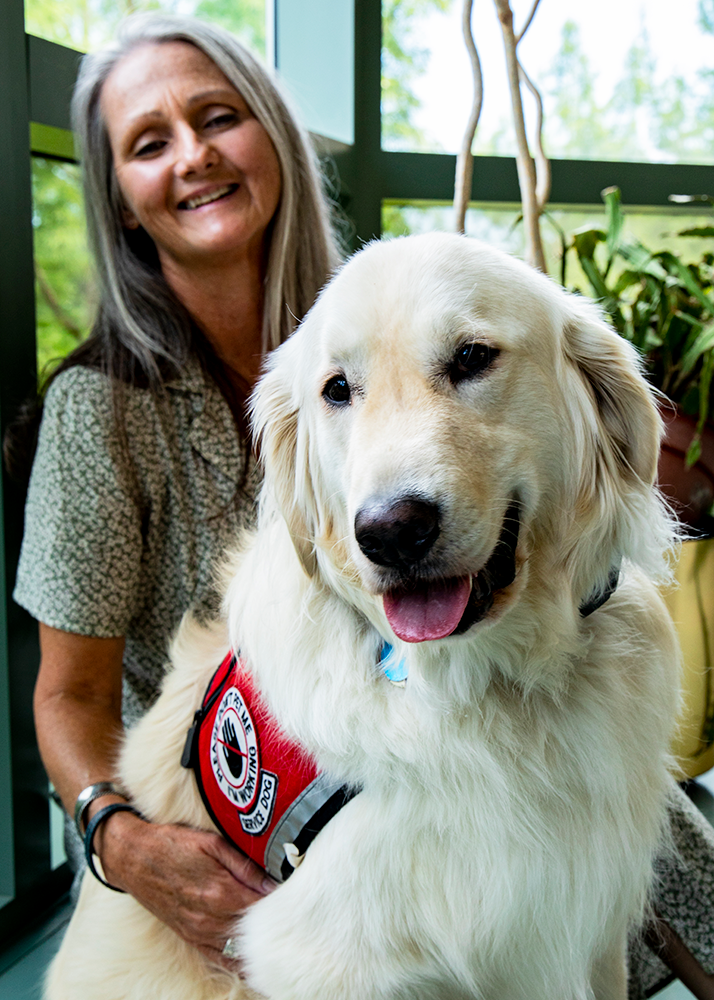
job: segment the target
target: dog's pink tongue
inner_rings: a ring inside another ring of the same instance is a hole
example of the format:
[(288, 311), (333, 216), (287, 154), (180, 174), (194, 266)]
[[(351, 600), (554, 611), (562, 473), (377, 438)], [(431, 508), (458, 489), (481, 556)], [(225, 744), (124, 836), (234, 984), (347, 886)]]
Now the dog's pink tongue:
[(434, 582), (416, 590), (391, 591), (383, 596), (383, 603), (386, 616), (393, 631), (404, 642), (418, 642), (439, 639), (449, 635), (455, 630), (462, 617), (471, 592), (471, 578), (467, 577)]

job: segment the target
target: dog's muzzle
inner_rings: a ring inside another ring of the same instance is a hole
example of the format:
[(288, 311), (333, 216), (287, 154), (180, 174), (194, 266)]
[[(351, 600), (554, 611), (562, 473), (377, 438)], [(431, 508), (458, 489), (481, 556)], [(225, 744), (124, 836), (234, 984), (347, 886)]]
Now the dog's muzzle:
[(440, 518), (439, 509), (435, 504), (416, 497), (406, 496), (390, 502), (372, 504), (361, 509), (355, 517), (355, 538), (363, 554), (376, 565), (405, 570), (413, 566), (428, 555), (440, 533)]
[(418, 497), (408, 496), (389, 502), (372, 504), (361, 509), (355, 517), (355, 536), (363, 554), (374, 564), (392, 571), (392, 585), (383, 595), (385, 614), (395, 634), (404, 641), (420, 642), (463, 633), (487, 615), (493, 605), (496, 593), (512, 583), (516, 575), (516, 553), (520, 524), (519, 502), (513, 500), (505, 514), (499, 538), (486, 564), (476, 572), (458, 577), (435, 577), (433, 565), (427, 559), (441, 532), (440, 513), (437, 505)]

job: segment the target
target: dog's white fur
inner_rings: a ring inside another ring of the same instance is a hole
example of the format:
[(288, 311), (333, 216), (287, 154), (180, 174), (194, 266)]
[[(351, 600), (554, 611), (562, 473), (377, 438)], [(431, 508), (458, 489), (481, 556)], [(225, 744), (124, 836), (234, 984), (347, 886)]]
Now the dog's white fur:
[[(677, 705), (677, 653), (673, 630), (652, 581), (665, 579), (675, 533), (653, 485), (661, 424), (633, 350), (604, 324), (595, 309), (517, 261), (468, 239), (441, 234), (370, 245), (339, 272), (293, 338), (272, 355), (254, 402), (266, 477), (257, 532), (244, 540), (230, 572), (226, 603), (230, 642), (241, 649), (277, 719), (333, 776), (364, 788), (323, 830), (290, 880), (237, 921), (250, 987), (274, 1000), (394, 1000), (402, 998), (509, 1000), (623, 1000), (626, 995), (624, 952), (627, 929), (643, 915), (655, 851), (661, 845), (668, 785), (668, 742)], [(464, 634), (411, 645), (394, 638), (381, 604), (385, 572), (365, 559), (354, 538), (354, 515), (368, 501), (407, 493), (432, 498), (442, 510), (442, 529), (432, 558), (444, 577), (475, 573), (491, 555), (512, 497), (522, 504), (516, 580), (499, 593), (488, 617)], [(243, 996), (241, 983), (214, 969), (131, 899), (107, 891), (88, 875), (74, 919), (48, 979), (50, 1000), (221, 1000)], [(146, 817), (212, 829), (190, 774), (178, 767), (185, 731), (227, 640), (187, 624), (174, 646), (174, 665), (158, 703), (130, 735), (122, 755), (122, 777)], [(453, 384), (444, 373), (465, 338), (499, 349), (497, 361), (478, 377)], [(375, 666), (382, 636), (409, 661), (407, 688), (393, 687)], [(615, 596), (588, 618), (577, 609), (622, 558), (623, 570)], [(321, 392), (334, 374), (343, 374), (353, 391), (349, 405), (330, 407)]]

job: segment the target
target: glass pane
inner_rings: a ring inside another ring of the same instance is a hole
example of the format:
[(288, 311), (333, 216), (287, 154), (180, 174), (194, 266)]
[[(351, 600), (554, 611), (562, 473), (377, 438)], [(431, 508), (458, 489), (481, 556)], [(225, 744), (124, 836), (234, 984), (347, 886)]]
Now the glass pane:
[[(669, 250), (686, 262), (693, 262), (712, 249), (712, 238), (679, 236), (679, 231), (699, 227), (711, 227), (714, 223), (713, 215), (705, 209), (699, 213), (677, 211), (661, 212), (626, 211), (625, 230), (653, 252)], [(572, 251), (566, 254), (564, 281), (563, 271), (562, 232), (568, 244), (574, 232), (581, 229), (606, 228), (605, 213), (599, 207), (570, 209), (555, 207), (541, 223), (548, 274), (568, 287), (592, 294), (590, 286)], [(521, 257), (524, 252), (523, 227), (519, 220), (520, 205), (472, 205), (466, 214), (466, 234)], [(383, 234), (387, 237), (427, 232), (436, 230), (453, 231), (453, 206), (428, 202), (404, 203), (391, 201), (383, 203), (382, 212)], [(614, 265), (613, 276), (626, 265), (622, 262)]]
[[(542, 92), (545, 109), (545, 149), (551, 157), (612, 160), (710, 163), (714, 141), (714, 72), (711, 55), (714, 38), (714, 0), (682, 0), (676, 5), (602, 0), (597, 4), (574, 4), (565, 0), (547, 0), (541, 4), (518, 50), (522, 64)], [(383, 0), (383, 147), (388, 149), (457, 152), (471, 106), (472, 81), (460, 27), (461, 3), (450, 0)], [(474, 3), (473, 28), (484, 75), (484, 103), (473, 151), (511, 156), (515, 150), (502, 38), (492, 1)], [(531, 8), (532, 0), (511, 0), (517, 30)], [(533, 125), (533, 101), (524, 88), (526, 114)]]
[(52, 785), (50, 783), (49, 788), (50, 832), (50, 863), (52, 871), (67, 860), (64, 842), (65, 812), (61, 805)]
[(95, 50), (110, 41), (120, 20), (130, 13), (147, 10), (159, 10), (169, 13), (196, 16), (221, 25), (234, 33), (249, 47), (260, 56), (265, 56), (265, 0), (25, 0), (25, 28), (28, 33), (83, 51)]
[(35, 157), (32, 162), (33, 196), (33, 225), (36, 289), (38, 371), (41, 376), (48, 366), (71, 351), (88, 333), (94, 313), (95, 296), (86, 238), (79, 170), (77, 165)]

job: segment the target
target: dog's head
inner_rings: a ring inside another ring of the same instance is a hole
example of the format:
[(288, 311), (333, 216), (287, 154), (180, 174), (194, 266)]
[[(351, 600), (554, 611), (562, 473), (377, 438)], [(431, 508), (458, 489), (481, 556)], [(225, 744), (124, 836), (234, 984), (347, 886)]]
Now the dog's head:
[(265, 466), (266, 486), (287, 524), (303, 567), (364, 609), (383, 634), (414, 642), (473, 634), (475, 626), (492, 624), (524, 597), (535, 600), (565, 582), (574, 608), (605, 583), (612, 568), (624, 557), (654, 567), (669, 539), (669, 525), (653, 488), (660, 437), (660, 419), (634, 350), (605, 324), (594, 306), (566, 292), (519, 261), (464, 237), (434, 234), (368, 245), (337, 274), (294, 336), (272, 355), (254, 400), (254, 419)]

